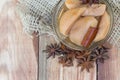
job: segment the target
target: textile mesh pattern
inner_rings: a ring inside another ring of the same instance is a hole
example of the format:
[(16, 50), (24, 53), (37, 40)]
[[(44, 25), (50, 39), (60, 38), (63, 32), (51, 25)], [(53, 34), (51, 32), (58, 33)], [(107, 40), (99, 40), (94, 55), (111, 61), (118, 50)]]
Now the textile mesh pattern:
[[(52, 28), (51, 29), (52, 25), (51, 27), (52, 19), (52, 12), (55, 10), (53, 10), (55, 6), (60, 2), (58, 1), (65, 1), (63, 0), (19, 0), (18, 4), (17, 5), (17, 9), (16, 9), (19, 15), (22, 22), (24, 31), (29, 34), (31, 35), (32, 33), (36, 32), (40, 35), (47, 33), (49, 34), (47, 35), (52, 35), (56, 38), (57, 38)], [(110, 4), (113, 10), (114, 20), (114, 26), (112, 34), (108, 41), (112, 44), (118, 47), (119, 49), (120, 47), (120, 0), (108, 0), (108, 1)]]

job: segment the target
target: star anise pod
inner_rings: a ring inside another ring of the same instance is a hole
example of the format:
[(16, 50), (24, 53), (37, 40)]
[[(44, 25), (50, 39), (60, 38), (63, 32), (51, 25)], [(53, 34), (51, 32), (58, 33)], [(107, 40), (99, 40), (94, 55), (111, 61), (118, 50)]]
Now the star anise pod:
[(46, 50), (44, 50), (42, 51), (48, 53), (48, 54), (47, 58), (51, 57), (52, 55), (54, 59), (55, 57), (55, 55), (60, 55), (62, 51), (61, 48), (61, 46), (59, 44), (55, 43), (53, 44), (51, 44), (46, 46)]
[(64, 66), (71, 67), (69, 66), (73, 66), (73, 62), (72, 58), (67, 58), (67, 56), (63, 55), (65, 56), (61, 56), (57, 59), (59, 59), (59, 63), (60, 63)]
[(94, 3), (99, 3), (99, 0), (82, 0), (82, 3), (85, 4), (89, 3), (90, 5)]
[(99, 3), (101, 1), (97, 0), (93, 0), (95, 4), (96, 3)]
[(88, 56), (90, 53), (89, 51), (76, 51), (75, 54), (75, 58), (78, 59)]
[(59, 58), (59, 63), (63, 64), (63, 66), (73, 66), (73, 61), (75, 57), (75, 55), (74, 50), (72, 50), (66, 47), (67, 48), (63, 51), (66, 52), (61, 56)]
[(91, 55), (93, 58), (97, 60), (97, 62), (105, 63), (103, 62), (107, 59), (109, 59), (109, 57), (107, 53), (109, 48), (107, 48), (104, 46), (100, 46), (96, 48), (91, 52)]
[(75, 50), (71, 49), (63, 44), (61, 43), (62, 54), (63, 55), (59, 57), (59, 63), (63, 64), (63, 66), (68, 66), (66, 67), (73, 66), (73, 61), (75, 57)]
[(93, 69), (94, 65), (94, 60), (91, 59), (91, 56), (88, 56), (81, 58), (77, 60), (78, 64), (78, 66), (81, 66), (81, 71), (85, 70), (85, 69), (89, 72), (92, 67)]
[(82, 0), (82, 3), (85, 4), (89, 2), (89, 0)]

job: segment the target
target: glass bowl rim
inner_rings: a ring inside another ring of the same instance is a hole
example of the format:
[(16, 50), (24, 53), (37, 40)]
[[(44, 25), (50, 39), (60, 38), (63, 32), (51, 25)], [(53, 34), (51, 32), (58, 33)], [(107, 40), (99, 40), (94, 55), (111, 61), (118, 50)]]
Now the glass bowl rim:
[(114, 17), (112, 8), (110, 4), (107, 0), (99, 0), (103, 2), (107, 5), (107, 8), (110, 9), (106, 11), (109, 13), (110, 17), (110, 27), (109, 31), (106, 36), (105, 39), (100, 40), (100, 41), (93, 43), (91, 44), (93, 45), (88, 48), (82, 47), (73, 43), (69, 42), (65, 42), (67, 41), (65, 39), (61, 39), (59, 35), (57, 35), (61, 33), (60, 32), (58, 33), (57, 29), (56, 31), (56, 26), (58, 26), (58, 23), (57, 25), (58, 21), (57, 23), (56, 21), (59, 15), (55, 13), (58, 13), (60, 10), (60, 8), (61, 10), (65, 2), (65, 0), (62, 0), (55, 6), (52, 19), (52, 26), (55, 33), (55, 36), (56, 34), (58, 38), (60, 42), (61, 42), (68, 47), (75, 50), (91, 50), (98, 46), (99, 45), (101, 45), (105, 43), (110, 37), (113, 31), (113, 29)]

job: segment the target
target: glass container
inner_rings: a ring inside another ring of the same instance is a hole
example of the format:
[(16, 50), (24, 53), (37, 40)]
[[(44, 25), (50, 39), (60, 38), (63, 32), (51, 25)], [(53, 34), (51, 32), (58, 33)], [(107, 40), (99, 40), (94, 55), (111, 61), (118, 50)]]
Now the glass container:
[(54, 9), (53, 17), (52, 22), (52, 27), (56, 34), (59, 40), (65, 45), (70, 48), (77, 50), (89, 50), (93, 49), (98, 46), (104, 44), (109, 38), (112, 32), (113, 26), (113, 19), (114, 21), (113, 16), (113, 12), (111, 7), (107, 0), (100, 0), (100, 3), (102, 3), (106, 4), (107, 8), (107, 11), (110, 16), (110, 27), (108, 32), (105, 38), (97, 42), (92, 42), (90, 46), (88, 47), (90, 48), (87, 48), (77, 45), (70, 41), (71, 40), (67, 37), (66, 37), (60, 33), (59, 28), (59, 18), (61, 17), (61, 13), (65, 11), (66, 11), (65, 2), (65, 0), (61, 0)]

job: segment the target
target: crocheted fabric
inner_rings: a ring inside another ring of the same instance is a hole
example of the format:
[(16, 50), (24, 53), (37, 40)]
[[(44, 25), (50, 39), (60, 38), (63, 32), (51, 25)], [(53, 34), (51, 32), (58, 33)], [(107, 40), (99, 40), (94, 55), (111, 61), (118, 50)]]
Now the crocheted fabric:
[[(54, 8), (59, 2), (60, 1), (66, 1), (64, 0), (19, 0), (17, 7), (17, 11), (21, 19), (22, 23), (24, 27), (23, 28), (25, 32), (31, 35), (32, 34), (35, 32), (36, 32), (40, 35), (43, 34), (48, 33), (48, 35), (53, 35), (55, 38), (56, 36), (53, 30), (52, 29), (51, 22), (52, 24), (52, 13)], [(108, 41), (112, 44), (118, 46), (119, 49), (120, 47), (120, 0), (109, 0), (107, 1), (111, 4), (114, 14), (114, 26), (112, 34), (109, 40)]]

